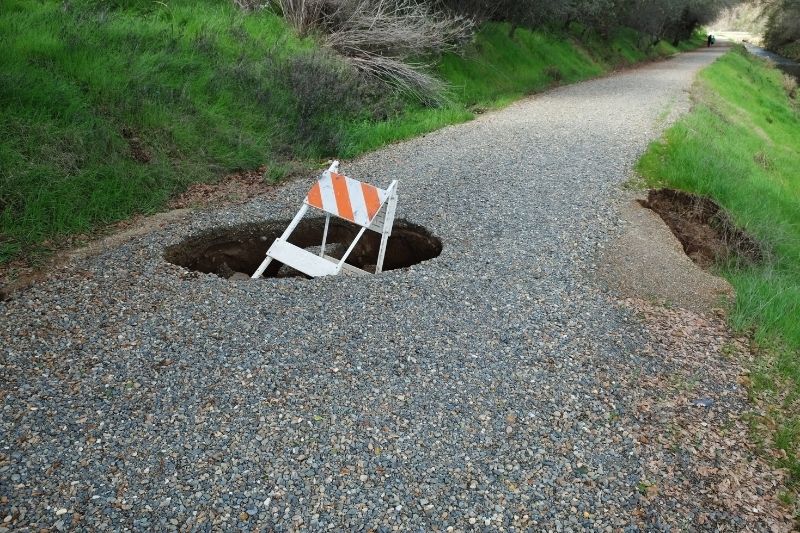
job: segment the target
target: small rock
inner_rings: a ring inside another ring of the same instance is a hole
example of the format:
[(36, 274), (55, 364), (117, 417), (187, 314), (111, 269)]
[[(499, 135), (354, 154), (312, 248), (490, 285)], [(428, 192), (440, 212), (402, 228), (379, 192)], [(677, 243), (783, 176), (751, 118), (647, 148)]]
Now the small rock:
[(692, 405), (696, 407), (700, 407), (707, 408), (713, 406), (715, 402), (713, 399), (709, 398), (701, 398), (693, 401)]

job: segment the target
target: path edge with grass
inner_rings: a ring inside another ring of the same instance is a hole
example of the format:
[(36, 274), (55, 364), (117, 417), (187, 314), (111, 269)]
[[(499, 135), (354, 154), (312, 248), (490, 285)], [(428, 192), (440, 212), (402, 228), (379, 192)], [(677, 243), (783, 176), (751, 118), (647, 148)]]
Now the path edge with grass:
[(744, 378), (756, 411), (750, 415), (752, 438), (772, 464), (787, 471), (788, 492), (777, 495), (798, 514), (797, 497), (800, 492), (800, 369), (800, 284), (800, 226), (796, 211), (800, 195), (800, 180), (795, 172), (800, 165), (800, 104), (790, 82), (774, 67), (738, 46), (701, 72), (692, 90), (693, 108), (648, 149), (639, 162), (637, 170), (645, 186), (674, 188), (709, 197), (724, 208), (737, 224), (761, 241), (769, 256), (759, 265), (736, 261), (715, 266), (715, 272), (731, 282), (738, 294), (727, 319), (733, 330), (748, 335), (755, 358), (749, 366), (750, 374)]

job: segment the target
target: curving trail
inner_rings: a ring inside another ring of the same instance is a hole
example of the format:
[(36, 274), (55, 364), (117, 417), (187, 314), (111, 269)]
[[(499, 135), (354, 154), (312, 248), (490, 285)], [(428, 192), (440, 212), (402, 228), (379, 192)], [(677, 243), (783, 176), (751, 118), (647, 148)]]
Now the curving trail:
[[(45, 282), (0, 305), (2, 403), (0, 477), (0, 527), (97, 528), (151, 530), (186, 529), (423, 531), (444, 530), (665, 530), (669, 529), (780, 530), (790, 526), (772, 497), (781, 478), (752, 456), (741, 414), (749, 409), (736, 352), (746, 352), (717, 319), (616, 298), (596, 276), (598, 252), (623, 230), (618, 211), (627, 198), (620, 188), (640, 153), (687, 104), (693, 76), (725, 50), (717, 47), (530, 98), (474, 121), (387, 148), (342, 167), (346, 173), (381, 184), (400, 179), (399, 216), (428, 228), (444, 242), (443, 254), (435, 260), (370, 278), (236, 282), (188, 272), (163, 260), (164, 248), (208, 227), (291, 217), (309, 185), (302, 179), (244, 206), (202, 213), (66, 266)], [(693, 407), (695, 399), (709, 397), (711, 407)]]

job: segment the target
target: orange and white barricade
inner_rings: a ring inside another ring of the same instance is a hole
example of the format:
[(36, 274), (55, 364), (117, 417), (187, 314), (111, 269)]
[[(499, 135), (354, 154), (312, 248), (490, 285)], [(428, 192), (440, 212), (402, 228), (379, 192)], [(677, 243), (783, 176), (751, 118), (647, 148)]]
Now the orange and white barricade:
[[(347, 259), (367, 229), (381, 234), (381, 239), (375, 273), (381, 273), (388, 239), (391, 235), (397, 203), (397, 180), (392, 181), (388, 188), (384, 190), (345, 176), (338, 172), (339, 161), (335, 161), (322, 175), (308, 193), (301, 208), (285, 231), (269, 248), (266, 258), (252, 276), (253, 280), (261, 277), (271, 261), (276, 260), (309, 276), (316, 277), (341, 274)], [(314, 208), (325, 212), (326, 217), (320, 253), (316, 255), (288, 242), (290, 236), (310, 208)], [(325, 254), (327, 236), (331, 216), (335, 216), (362, 227), (349, 247), (340, 259), (334, 258)], [(348, 264), (347, 273), (367, 273)]]

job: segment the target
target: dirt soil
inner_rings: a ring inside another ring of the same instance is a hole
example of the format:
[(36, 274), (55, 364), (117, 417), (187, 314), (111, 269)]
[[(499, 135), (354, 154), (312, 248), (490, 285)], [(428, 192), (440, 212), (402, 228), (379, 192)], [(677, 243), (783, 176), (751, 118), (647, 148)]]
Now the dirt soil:
[(266, 181), (264, 177), (269, 168), (265, 165), (256, 169), (230, 174), (217, 183), (210, 184), (198, 183), (190, 185), (185, 192), (175, 197), (169, 204), (169, 209), (217, 207), (238, 204), (258, 196), (264, 195), (275, 189), (276, 185)]
[[(132, 219), (120, 222), (105, 229), (108, 234), (104, 236), (76, 236), (56, 245), (57, 251), (48, 259), (42, 263), (30, 263), (24, 260), (16, 261), (0, 267), (0, 301), (8, 299), (15, 293), (45, 279), (48, 273), (58, 269), (66, 262), (72, 259), (91, 257), (105, 250), (117, 247), (131, 239), (182, 221), (191, 213), (191, 209), (175, 209), (149, 216), (137, 216)], [(88, 239), (88, 244), (79, 244)]]
[(732, 259), (756, 262), (763, 260), (763, 253), (758, 242), (736, 226), (724, 210), (710, 199), (671, 189), (650, 190), (647, 199), (640, 202), (643, 206), (657, 212), (681, 243), (687, 255), (701, 267), (708, 268), (719, 262)]

